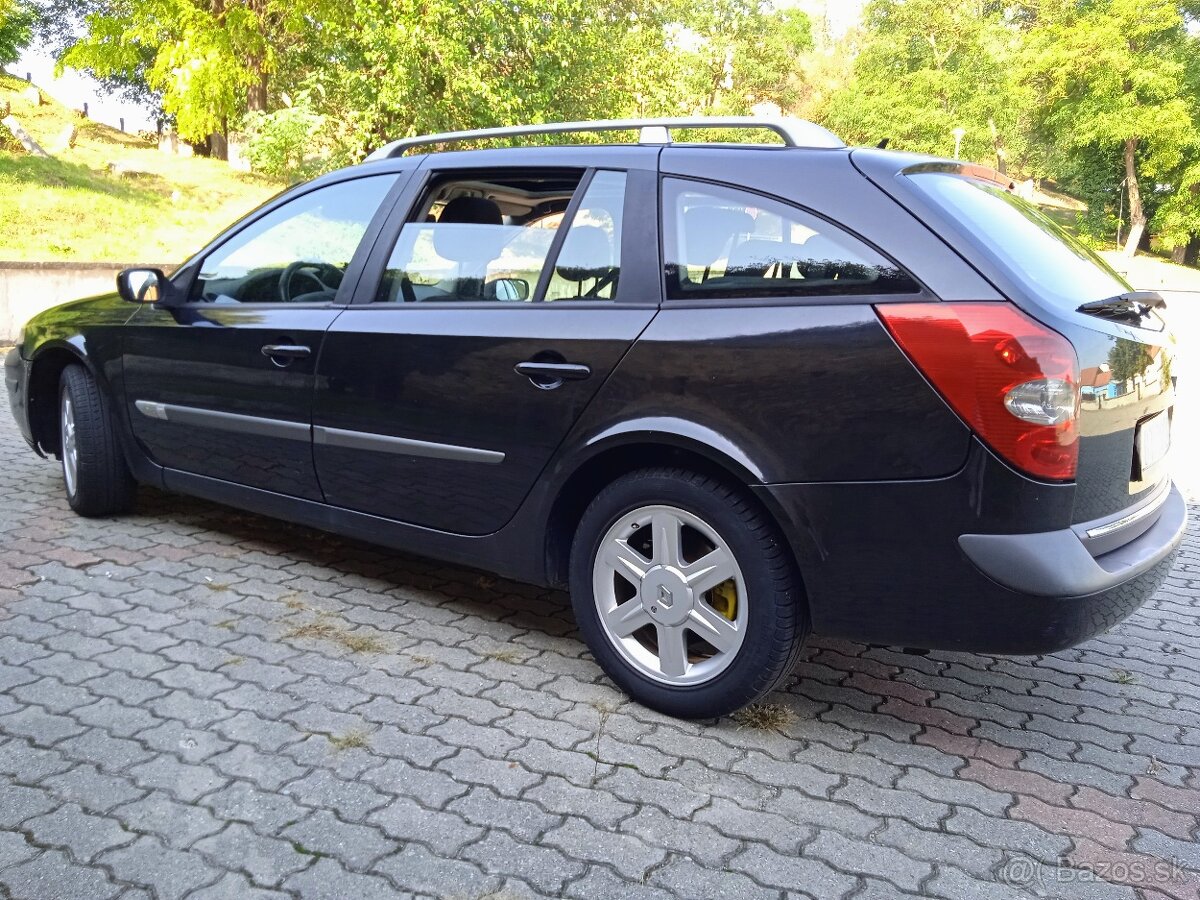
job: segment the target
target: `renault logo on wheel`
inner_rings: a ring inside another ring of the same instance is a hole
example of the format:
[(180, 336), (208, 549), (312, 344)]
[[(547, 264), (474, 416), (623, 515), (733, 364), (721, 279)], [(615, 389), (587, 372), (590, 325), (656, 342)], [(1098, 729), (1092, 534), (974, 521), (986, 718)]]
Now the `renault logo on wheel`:
[(659, 585), (659, 596), (660, 604), (665, 608), (670, 608), (673, 603), (673, 595), (666, 585)]

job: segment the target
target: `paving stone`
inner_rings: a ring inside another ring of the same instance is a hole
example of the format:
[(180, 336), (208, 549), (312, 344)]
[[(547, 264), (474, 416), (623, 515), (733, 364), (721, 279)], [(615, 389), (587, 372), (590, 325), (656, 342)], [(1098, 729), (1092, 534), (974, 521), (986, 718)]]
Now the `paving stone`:
[(219, 833), (203, 838), (194, 844), (192, 849), (199, 852), (225, 868), (246, 871), (256, 883), (268, 886), (276, 886), (287, 877), (311, 864), (312, 856), (288, 841), (260, 836), (243, 824), (232, 823)]
[(50, 775), (63, 772), (73, 767), (75, 763), (57, 751), (36, 747), (24, 738), (16, 738), (0, 744), (0, 774), (8, 775), (17, 781), (27, 783), (37, 782)]
[(97, 816), (84, 812), (77, 804), (66, 804), (50, 813), (25, 822), (22, 829), (31, 834), (39, 844), (66, 849), (75, 863), (88, 864), (97, 853), (133, 842), (138, 836), (124, 829), (116, 819)]
[(5, 831), (0, 831), (0, 872), (10, 869), (38, 854), (42, 849), (28, 843), (24, 835), (17, 831)]
[(394, 839), (420, 841), (441, 856), (454, 856), (467, 844), (478, 839), (485, 833), (483, 828), (468, 824), (462, 816), (452, 813), (428, 809), (407, 798), (395, 798), (368, 818), (368, 822), (382, 829), (383, 833)]
[(440, 809), (453, 799), (467, 793), (472, 786), (458, 782), (443, 772), (420, 769), (401, 760), (391, 759), (364, 773), (360, 779), (374, 786), (381, 792), (393, 796), (411, 797), (426, 807)]
[(26, 819), (43, 814), (56, 807), (58, 803), (52, 794), (40, 788), (0, 783), (0, 828), (14, 828)]
[(550, 896), (561, 896), (565, 882), (581, 875), (585, 869), (584, 864), (550, 848), (519, 840), (504, 832), (493, 830), (484, 839), (466, 848), (462, 856), (475, 862), (487, 873), (500, 876), (513, 875), (528, 883), (544, 894)]
[(498, 760), (485, 757), (469, 747), (453, 757), (438, 763), (438, 767), (460, 782), (489, 785), (496, 792), (508, 797), (516, 797), (524, 790), (541, 780), (541, 776), (524, 768), (519, 762)]
[(206, 764), (225, 775), (246, 779), (267, 791), (276, 791), (284, 784), (303, 775), (307, 770), (276, 754), (270, 756), (243, 744), (208, 759)]
[(55, 748), (66, 757), (84, 762), (92, 763), (102, 770), (111, 773), (118, 773), (150, 758), (153, 754), (136, 741), (112, 737), (102, 730), (93, 728), (88, 731), (60, 742)]
[(304, 805), (333, 809), (341, 819), (353, 822), (361, 821), (371, 810), (377, 809), (388, 803), (389, 798), (368, 785), (340, 779), (325, 770), (316, 770), (286, 786), (283, 791)]
[(239, 873), (228, 873), (214, 884), (196, 891), (189, 895), (188, 900), (284, 900), (291, 895), (282, 892), (253, 886), (245, 876)]
[(597, 829), (584, 819), (569, 819), (562, 826), (545, 834), (542, 839), (542, 844), (557, 847), (571, 858), (588, 860), (609, 865), (628, 878), (641, 880), (651, 868), (664, 860), (667, 854), (663, 849), (647, 844), (639, 838), (629, 835)]
[[(1197, 868), (1200, 740), (1200, 516), (1193, 514), (1178, 565), (1156, 598), (1115, 629), (1079, 647), (1041, 657), (1004, 658), (943, 651), (921, 656), (814, 636), (793, 675), (770, 699), (795, 715), (779, 729), (751, 729), (732, 720), (679, 722), (630, 702), (603, 677), (580, 641), (564, 594), (481, 575), (150, 489), (142, 490), (139, 515), (92, 522), (68, 512), (54, 463), (29, 454), (8, 418), (0, 417), (0, 522), (0, 830), (0, 897), (211, 898), (534, 897), (626, 898), (777, 897), (866, 900), (1054, 897), (1058, 900), (1131, 900), (1192, 892), (1196, 883), (1121, 884), (1080, 877), (1089, 865), (1167, 860)], [(384, 654), (349, 654), (326, 641), (283, 641), (288, 626), (322, 612), (386, 640)], [(1041, 884), (1012, 877), (1026, 863), (1040, 867)], [(1116, 670), (1134, 673), (1135, 683), (1118, 684)]]
[(100, 870), (74, 865), (63, 852), (55, 850), (47, 850), (36, 857), (12, 868), (0, 871), (0, 885), (4, 886), (14, 900), (45, 900), (50, 897), (56, 900), (105, 900), (118, 894), (121, 889), (109, 881)]
[[(374, 870), (386, 876), (401, 889), (427, 895), (441, 896), (451, 885), (451, 890), (463, 897), (485, 897), (497, 891), (502, 883), (500, 878), (486, 874), (473, 864), (462, 860), (449, 859), (430, 853), (427, 849), (416, 844), (409, 844), (400, 853), (389, 856), (376, 865)], [(392, 897), (394, 893), (380, 896)]]
[(755, 900), (781, 897), (781, 890), (763, 887), (742, 873), (726, 870), (715, 871), (703, 868), (691, 860), (677, 859), (654, 871), (650, 878), (651, 883), (666, 888), (677, 896), (692, 898), (696, 900)]
[(151, 837), (141, 837), (131, 845), (104, 854), (97, 860), (104, 865), (121, 881), (150, 888), (161, 900), (177, 900), (196, 888), (215, 882), (222, 872), (205, 862), (198, 854), (169, 849)]
[(136, 766), (129, 770), (129, 775), (140, 787), (163, 789), (184, 802), (192, 802), (226, 784), (229, 779), (208, 766), (182, 763), (168, 756), (158, 756), (146, 763)]
[(296, 803), (291, 797), (281, 794), (264, 792), (245, 782), (239, 781), (203, 798), (200, 803), (211, 810), (222, 819), (247, 822), (261, 832), (270, 833), (304, 818), (310, 811)]
[(386, 837), (378, 828), (349, 824), (339, 820), (327, 810), (319, 810), (281, 832), (281, 837), (292, 842), (297, 852), (334, 857), (345, 867), (354, 871), (365, 871), (377, 860), (399, 849), (400, 842)]
[(823, 831), (805, 849), (806, 856), (817, 856), (845, 870), (886, 880), (905, 890), (917, 892), (923, 880), (932, 874), (932, 866), (925, 862), (913, 859), (897, 850), (842, 835), (832, 831)]
[(66, 772), (54, 775), (42, 781), (44, 786), (66, 801), (74, 802), (91, 812), (106, 813), (116, 806), (141, 797), (145, 792), (125, 777), (102, 774), (95, 765), (81, 764)]
[(111, 815), (122, 822), (128, 830), (139, 832), (149, 832), (160, 838), (166, 845), (175, 849), (185, 849), (202, 837), (219, 832), (223, 823), (216, 819), (202, 806), (180, 803), (162, 792), (156, 791), (141, 799), (119, 807), (112, 811)]

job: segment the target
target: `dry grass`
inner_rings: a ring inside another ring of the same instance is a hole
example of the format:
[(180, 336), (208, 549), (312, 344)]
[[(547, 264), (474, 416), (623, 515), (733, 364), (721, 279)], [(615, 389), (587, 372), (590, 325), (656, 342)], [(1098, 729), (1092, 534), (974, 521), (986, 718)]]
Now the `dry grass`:
[(518, 651), (506, 648), (494, 650), (485, 652), (481, 654), (484, 659), (511, 664), (519, 664), (525, 661), (525, 655)]
[(279, 599), (289, 610), (300, 611), (308, 610), (310, 608), (300, 599), (301, 595), (297, 592), (292, 592), (282, 595)]
[(345, 626), (329, 618), (325, 617), (292, 628), (283, 634), (284, 639), (306, 639), (321, 640), (333, 643), (353, 653), (384, 653), (387, 648), (383, 641), (374, 636), (356, 633)]
[(795, 721), (795, 713), (789, 708), (780, 704), (752, 704), (734, 713), (731, 718), (742, 728), (758, 730), (776, 730), (784, 727)]
[(355, 729), (341, 735), (329, 735), (327, 739), (335, 751), (340, 752), (356, 749), (369, 749), (369, 735), (366, 731)]

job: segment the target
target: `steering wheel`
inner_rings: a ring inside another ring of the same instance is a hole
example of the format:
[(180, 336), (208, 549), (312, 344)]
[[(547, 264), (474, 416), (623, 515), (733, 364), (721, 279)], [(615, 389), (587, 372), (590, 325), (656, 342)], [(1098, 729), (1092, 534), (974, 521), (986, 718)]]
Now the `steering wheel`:
[(318, 284), (318, 290), (335, 292), (342, 279), (342, 271), (329, 263), (298, 260), (287, 265), (279, 277), (279, 295), (282, 302), (291, 302), (295, 295), (292, 290), (292, 282), (298, 273)]

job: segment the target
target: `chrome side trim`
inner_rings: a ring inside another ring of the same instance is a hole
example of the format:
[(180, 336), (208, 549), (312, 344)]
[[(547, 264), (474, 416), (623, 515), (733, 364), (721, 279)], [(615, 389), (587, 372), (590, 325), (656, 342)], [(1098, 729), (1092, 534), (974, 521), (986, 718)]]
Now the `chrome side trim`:
[(1171, 486), (1169, 479), (1160, 488), (1157, 493), (1142, 506), (1130, 513), (1113, 521), (1089, 529), (1085, 532), (1089, 539), (1098, 539), (1122, 530), (1147, 517), (1158, 511), (1168, 498)]
[(220, 411), (174, 405), (141, 400), (137, 400), (134, 404), (138, 411), (147, 417), (172, 423), (232, 432), (255, 436), (310, 441), (310, 426), (306, 423), (257, 417)]
[(135, 407), (142, 413), (148, 417), (163, 420), (167, 419), (166, 409), (165, 404), (142, 400), (139, 400), (135, 402)]
[(313, 426), (313, 439), (316, 444), (342, 448), (494, 465), (504, 462), (505, 454), (499, 451), (445, 444), (371, 433), (353, 431), (323, 426)]

